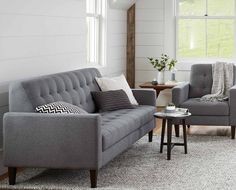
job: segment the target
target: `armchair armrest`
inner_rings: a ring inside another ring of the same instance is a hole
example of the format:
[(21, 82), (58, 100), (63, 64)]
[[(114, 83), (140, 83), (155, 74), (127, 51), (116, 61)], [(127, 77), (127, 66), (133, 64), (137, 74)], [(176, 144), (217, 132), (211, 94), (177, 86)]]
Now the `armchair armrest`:
[(3, 123), (4, 145), (4, 164), (9, 167), (35, 167), (58, 168), (68, 168), (97, 169), (101, 168), (102, 154), (101, 117), (99, 114), (80, 115), (76, 114), (50, 114), (34, 113), (12, 112), (4, 114)]
[(232, 87), (231, 88), (229, 92), (229, 98), (230, 114), (230, 125), (231, 125), (235, 126), (236, 124), (236, 85), (235, 85)]
[(181, 84), (177, 86), (175, 86), (172, 90), (172, 102), (177, 106), (178, 106), (188, 99), (189, 91), (189, 83), (184, 83), (182, 84)]
[(156, 91), (152, 89), (132, 89), (133, 94), (135, 98), (140, 105), (147, 105), (156, 106)]

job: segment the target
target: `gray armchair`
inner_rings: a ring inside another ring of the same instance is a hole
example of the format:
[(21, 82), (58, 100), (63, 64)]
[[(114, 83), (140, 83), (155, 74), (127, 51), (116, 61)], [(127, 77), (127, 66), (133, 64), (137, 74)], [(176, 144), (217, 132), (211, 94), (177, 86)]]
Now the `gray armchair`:
[[(236, 114), (236, 85), (231, 88), (230, 91), (229, 101), (219, 102), (202, 102), (198, 101), (198, 98), (211, 93), (212, 81), (213, 83), (212, 74), (212, 64), (196, 64), (191, 67), (190, 81), (189, 83), (185, 83), (177, 86), (173, 88), (172, 93), (172, 100), (175, 105), (179, 107), (188, 108), (192, 115), (192, 116), (186, 119), (186, 124), (190, 126), (191, 125), (212, 125), (227, 126), (231, 126), (231, 135), (232, 139), (235, 139)], [(180, 121), (176, 120), (174, 125), (178, 126), (179, 122)], [(234, 81), (236, 81), (235, 78), (235, 73), (234, 76)], [(235, 66), (234, 69), (235, 72)]]

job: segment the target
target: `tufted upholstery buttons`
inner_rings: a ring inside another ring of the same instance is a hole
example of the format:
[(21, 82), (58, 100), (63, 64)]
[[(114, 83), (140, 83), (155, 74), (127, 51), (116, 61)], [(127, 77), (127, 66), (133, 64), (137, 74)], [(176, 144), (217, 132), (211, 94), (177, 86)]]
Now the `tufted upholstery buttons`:
[(85, 110), (89, 112), (95, 112), (95, 106), (93, 101), (91, 97), (91, 91), (99, 91), (99, 88), (95, 81), (95, 77), (101, 77), (101, 76), (98, 70), (94, 68), (89, 68), (87, 69), (83, 69), (75, 71), (68, 72), (62, 73), (41, 77), (35, 79), (22, 82), (22, 85), (30, 101), (34, 107), (45, 104), (57, 101), (64, 101), (69, 103), (73, 103), (75, 105), (82, 105)]
[(192, 66), (191, 70), (190, 79), (189, 98), (198, 98), (211, 93), (212, 81), (212, 65), (210, 64), (196, 64)]

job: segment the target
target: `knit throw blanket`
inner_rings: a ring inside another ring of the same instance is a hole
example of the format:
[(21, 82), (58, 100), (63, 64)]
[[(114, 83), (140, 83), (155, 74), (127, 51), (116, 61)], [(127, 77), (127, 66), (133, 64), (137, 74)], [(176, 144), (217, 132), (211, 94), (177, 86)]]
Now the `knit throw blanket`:
[(212, 65), (212, 69), (213, 83), (212, 85), (211, 94), (206, 95), (200, 98), (200, 101), (211, 102), (221, 101), (225, 101), (228, 100), (229, 92), (230, 89), (233, 85), (233, 74), (234, 64), (232, 63), (217, 62), (217, 63)]

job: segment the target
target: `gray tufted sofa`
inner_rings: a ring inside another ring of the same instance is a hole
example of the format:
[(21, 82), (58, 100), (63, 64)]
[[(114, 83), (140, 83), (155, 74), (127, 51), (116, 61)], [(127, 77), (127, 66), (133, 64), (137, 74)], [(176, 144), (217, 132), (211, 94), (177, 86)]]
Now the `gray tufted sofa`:
[[(192, 115), (192, 116), (186, 119), (186, 124), (191, 125), (210, 125), (227, 126), (231, 126), (231, 136), (233, 140), (235, 137), (236, 115), (236, 85), (231, 88), (230, 93), (229, 101), (219, 102), (202, 102), (198, 101), (198, 98), (211, 93), (212, 81), (213, 83), (212, 74), (212, 64), (196, 64), (192, 66), (191, 71), (190, 78), (190, 82), (182, 85), (176, 86), (172, 91), (172, 101), (176, 106), (181, 107), (188, 108)], [(178, 127), (179, 121), (175, 121), (176, 127)], [(235, 66), (234, 69), (234, 81), (236, 81), (235, 78)]]
[[(140, 105), (133, 109), (126, 109), (98, 114), (93, 100), (90, 91), (99, 91), (99, 87), (95, 81), (95, 77), (101, 76), (98, 70), (94, 68), (89, 68), (68, 72), (55, 74), (27, 80), (16, 82), (10, 85), (9, 94), (9, 100), (10, 112), (4, 115), (4, 164), (8, 167), (9, 175), (9, 184), (14, 185), (16, 178), (16, 167), (37, 167), (50, 168), (73, 169), (86, 169), (90, 170), (91, 187), (96, 187), (98, 170), (119, 154), (128, 148), (136, 141), (149, 132), (149, 142), (152, 142), (152, 131), (155, 126), (155, 121), (152, 114), (156, 111), (155, 102), (155, 91), (151, 90), (133, 90), (133, 93)], [(51, 103), (56, 101), (64, 101), (81, 107), (90, 113), (85, 115), (71, 114), (47, 114), (35, 113), (35, 106)]]

